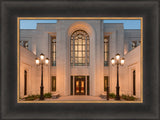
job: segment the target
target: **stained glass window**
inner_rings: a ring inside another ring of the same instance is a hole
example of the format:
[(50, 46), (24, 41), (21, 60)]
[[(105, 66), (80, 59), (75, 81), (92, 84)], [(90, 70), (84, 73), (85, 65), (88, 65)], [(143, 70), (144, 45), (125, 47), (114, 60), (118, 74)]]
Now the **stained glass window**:
[(89, 44), (90, 40), (89, 42), (89, 37), (88, 33), (87, 33), (83, 30), (78, 30), (74, 32), (73, 33), (71, 36), (71, 47), (70, 51), (71, 59), (70, 58), (71, 65), (76, 66), (88, 66), (89, 64), (89, 46), (90, 48)]

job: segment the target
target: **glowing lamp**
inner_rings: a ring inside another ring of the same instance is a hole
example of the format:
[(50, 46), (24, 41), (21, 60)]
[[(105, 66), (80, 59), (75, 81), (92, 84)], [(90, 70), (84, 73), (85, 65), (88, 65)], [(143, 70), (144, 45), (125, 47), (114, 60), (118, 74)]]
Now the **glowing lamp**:
[(123, 57), (121, 60), (121, 65), (124, 65), (125, 59)]
[(44, 54), (42, 52), (40, 55), (40, 59), (43, 60), (44, 60)]
[(38, 58), (36, 58), (35, 61), (38, 66), (40, 62)]
[(45, 64), (48, 64), (49, 63), (49, 59), (47, 57), (45, 60)]
[(116, 54), (116, 60), (119, 60), (120, 58), (120, 54)]
[(115, 59), (113, 57), (111, 60), (112, 65), (116, 64), (115, 63)]

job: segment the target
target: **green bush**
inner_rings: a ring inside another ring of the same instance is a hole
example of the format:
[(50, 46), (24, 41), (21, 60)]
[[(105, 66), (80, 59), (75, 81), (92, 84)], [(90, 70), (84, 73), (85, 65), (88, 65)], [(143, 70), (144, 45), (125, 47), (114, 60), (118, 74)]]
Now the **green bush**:
[[(39, 99), (40, 97), (40, 95), (30, 95), (24, 98), (24, 99), (28, 101), (33, 100)], [(51, 98), (52, 96), (52, 94), (50, 93), (45, 93), (44, 96), (44, 98)]]
[(39, 95), (30, 95), (27, 97), (25, 97), (25, 100), (34, 100), (39, 98), (41, 96)]
[(109, 93), (109, 98), (115, 98), (117, 96), (113, 93)]
[(133, 96), (126, 95), (122, 94), (121, 98), (122, 96), (122, 100), (123, 99), (130, 101), (133, 101), (137, 99)]
[(52, 94), (50, 93), (45, 93), (44, 96), (44, 98), (51, 98), (52, 96)]
[(35, 98), (40, 98), (40, 95), (35, 95)]

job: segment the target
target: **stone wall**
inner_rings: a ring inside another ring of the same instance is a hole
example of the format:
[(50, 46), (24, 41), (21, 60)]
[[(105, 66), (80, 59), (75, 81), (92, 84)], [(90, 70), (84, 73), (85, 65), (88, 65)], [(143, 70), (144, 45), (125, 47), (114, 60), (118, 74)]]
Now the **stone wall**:
[[(41, 70), (39, 65), (38, 67), (35, 63), (35, 59), (37, 56), (27, 49), (21, 46), (20, 47), (20, 83), (19, 81), (20, 85), (20, 96), (21, 98), (25, 97), (24, 94), (24, 72), (26, 69), (27, 73), (27, 95), (38, 94), (40, 94), (41, 76)], [(44, 72), (43, 77), (44, 75), (43, 79), (44, 83), (44, 92), (46, 93), (50, 91), (48, 81), (49, 81), (48, 78), (49, 75), (47, 71), (49, 67), (50, 66), (44, 66)]]

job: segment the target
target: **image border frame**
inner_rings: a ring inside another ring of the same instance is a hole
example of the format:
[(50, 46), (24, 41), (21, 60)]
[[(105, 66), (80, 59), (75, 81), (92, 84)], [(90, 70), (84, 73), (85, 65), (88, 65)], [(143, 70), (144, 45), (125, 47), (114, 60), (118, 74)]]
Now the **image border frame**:
[[(19, 120), (26, 119), (86, 119), (107, 119), (111, 120), (124, 119), (134, 119), (159, 120), (159, 53), (159, 0), (133, 0), (129, 1), (117, 0), (102, 0), (84, 1), (80, 0), (78, 4), (76, 0), (62, 0), (58, 1), (54, 0), (48, 0), (44, 1), (40, 0), (29, 0), (29, 2), (25, 0), (2, 0), (1, 3), (1, 54), (1, 73), (1, 119), (21, 119)], [(49, 16), (58, 17), (64, 16), (65, 17), (87, 17), (85, 16), (94, 17), (116, 17), (143, 17), (144, 29), (143, 58), (143, 79), (145, 80), (143, 83), (143, 103), (127, 104), (117, 104), (119, 103), (111, 104), (113, 103), (108, 104), (102, 103), (103, 104), (95, 103), (69, 103), (67, 104), (63, 103), (47, 104), (49, 103), (41, 104), (29, 104), (17, 103), (17, 91), (16, 87), (17, 83), (14, 81), (17, 81), (17, 17), (21, 17), (27, 17), (29, 16), (34, 17), (45, 17)]]

